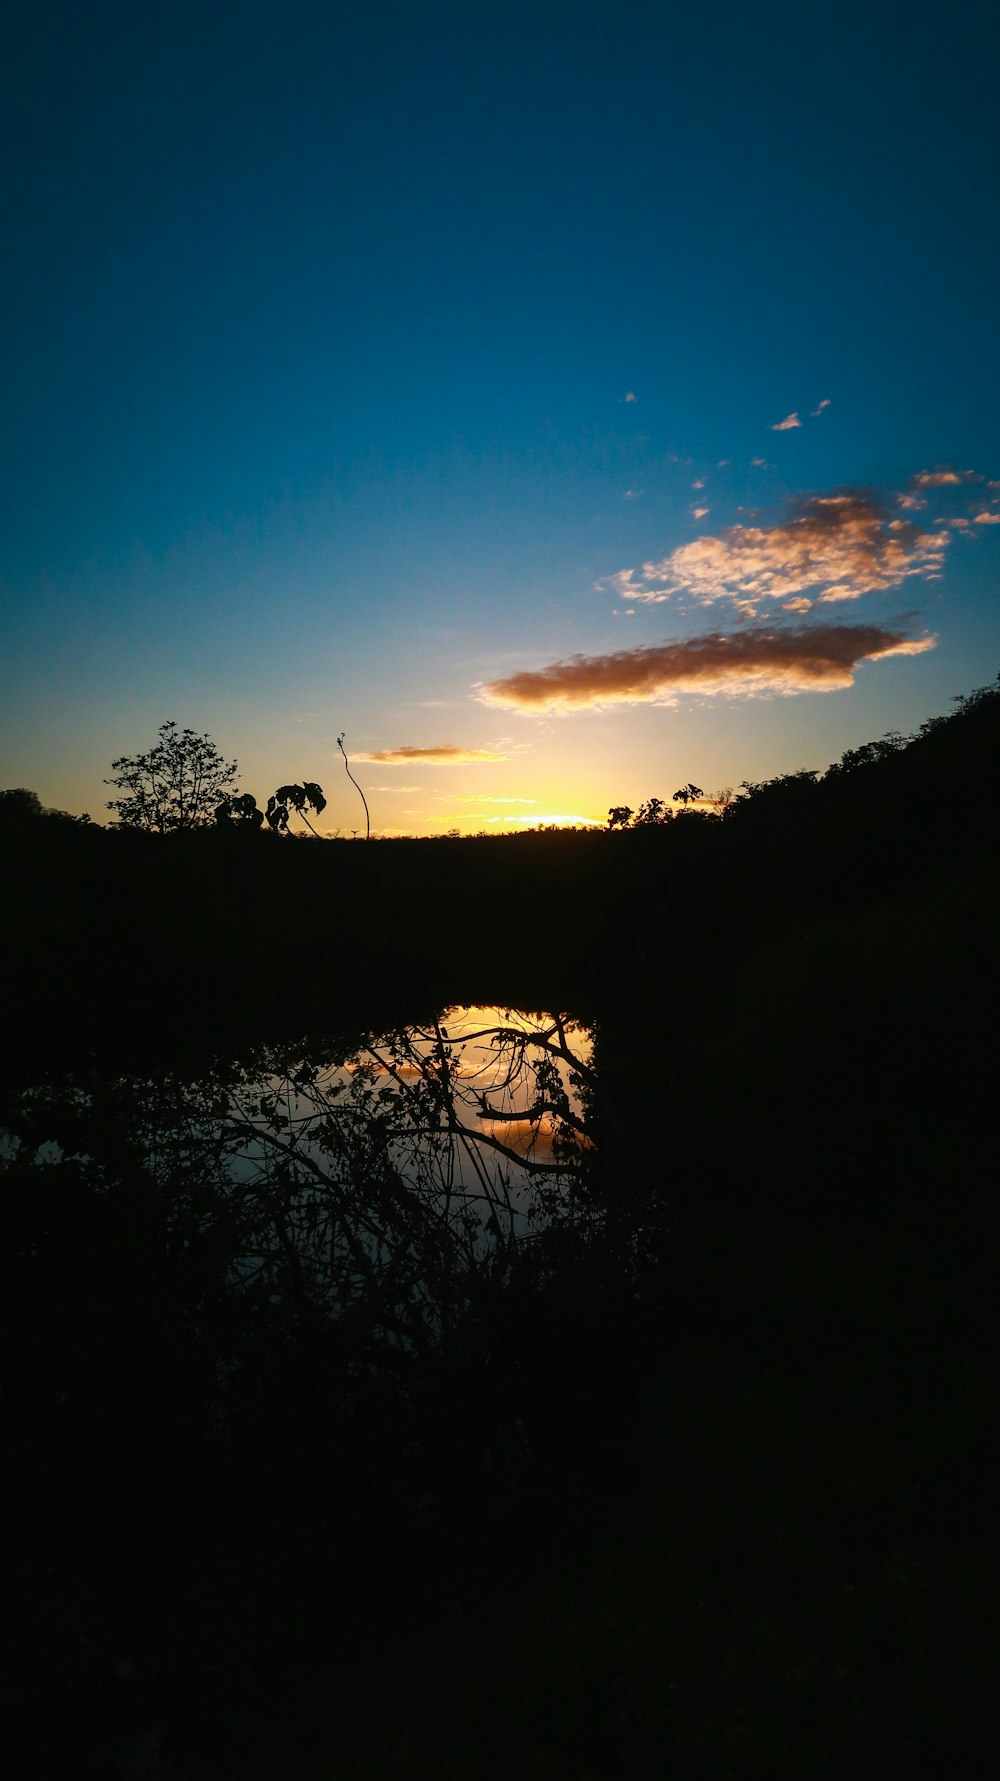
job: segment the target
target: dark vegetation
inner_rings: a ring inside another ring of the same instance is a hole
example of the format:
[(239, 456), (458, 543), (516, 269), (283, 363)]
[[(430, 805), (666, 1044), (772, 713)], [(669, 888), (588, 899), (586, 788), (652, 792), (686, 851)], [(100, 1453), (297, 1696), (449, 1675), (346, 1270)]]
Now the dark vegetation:
[[(693, 785), (685, 814), (592, 832), (449, 841), (315, 842), (236, 821), (165, 834), (80, 823), (13, 792), (0, 796), (5, 999), (2, 1292), (4, 1469), (14, 1486), (5, 1573), (15, 1646), (6, 1673), (37, 1775), (239, 1777), (635, 1777), (984, 1771), (995, 1747), (988, 1613), (995, 1538), (989, 1455), (993, 1395), (998, 689), (988, 687), (918, 733), (853, 751), (825, 775), (786, 774), (707, 814)], [(568, 1009), (595, 1032), (589, 1063), (564, 1017), (538, 1017), (536, 1049), (497, 1040), (532, 1108), (555, 1123), (557, 1174), (533, 1176), (535, 1221), (521, 1232), (500, 1190), (464, 1200), (450, 1159), (463, 1137), (462, 1080), (439, 1011), (457, 1003)], [(268, 1134), (253, 1181), (233, 1173), (251, 1129)], [(303, 1099), (314, 1110), (309, 1157), (286, 1121)], [(349, 1088), (334, 1092), (324, 1066), (353, 1058)], [(416, 1059), (402, 1029), (423, 1021), (430, 1049)]]

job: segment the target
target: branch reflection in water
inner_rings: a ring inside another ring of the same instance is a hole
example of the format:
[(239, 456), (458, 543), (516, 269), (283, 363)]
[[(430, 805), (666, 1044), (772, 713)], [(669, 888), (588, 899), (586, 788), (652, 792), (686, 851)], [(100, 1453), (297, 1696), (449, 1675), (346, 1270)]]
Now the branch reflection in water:
[(451, 1008), (430, 1022), (346, 1041), (266, 1047), (183, 1078), (174, 1073), (110, 1078), (101, 1075), (23, 1097), (15, 1143), (22, 1164), (74, 1157), (91, 1181), (126, 1179), (155, 1212), (171, 1251), (189, 1256), (191, 1273), (228, 1276), (229, 1289), (270, 1323), (276, 1313), (317, 1329), (337, 1327), (368, 1355), (434, 1350), (482, 1292), (505, 1283), (523, 1263), (538, 1277), (557, 1244), (586, 1239), (600, 1220), (590, 1181), (595, 1156), (590, 1133), (596, 1091), (589, 1030), (560, 1013), (535, 1015), (493, 1007)]
[(224, 1135), (232, 1181), (251, 1217), (240, 1271), (248, 1284), (270, 1283), (285, 1298), (291, 1289), (320, 1315), (346, 1320), (362, 1312), (383, 1339), (420, 1347), (440, 1332), (486, 1278), (504, 1274), (557, 1223), (590, 1223), (585, 1186), (589, 1104), (593, 1091), (589, 1033), (560, 1014), (537, 1017), (495, 1008), (451, 1009), (434, 1022), (374, 1036), (343, 1057), (264, 1054), (229, 1083)]

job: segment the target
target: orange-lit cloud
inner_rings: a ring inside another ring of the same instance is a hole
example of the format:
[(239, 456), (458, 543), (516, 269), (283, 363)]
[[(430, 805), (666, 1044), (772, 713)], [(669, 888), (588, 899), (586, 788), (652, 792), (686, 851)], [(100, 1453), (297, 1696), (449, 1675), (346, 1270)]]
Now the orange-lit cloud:
[(975, 516), (974, 523), (978, 525), (991, 525), (1000, 524), (1000, 513), (983, 511)]
[(709, 514), (710, 510), (709, 506), (699, 506), (691, 509), (691, 515), (695, 520), (699, 520), (705, 517)]
[(911, 639), (897, 629), (872, 624), (858, 625), (747, 629), (731, 634), (712, 634), (588, 658), (580, 655), (542, 668), (514, 674), (484, 687), (482, 696), (490, 703), (525, 710), (575, 710), (611, 703), (673, 703), (679, 693), (749, 696), (839, 690), (850, 686), (858, 663), (893, 656), (918, 654), (935, 647), (934, 637)]
[(432, 747), (401, 746), (395, 749), (358, 753), (353, 756), (353, 760), (391, 766), (417, 764), (429, 766), (462, 766), (506, 761), (509, 757), (503, 754), (449, 744)]
[(762, 600), (789, 600), (811, 594), (822, 600), (843, 600), (899, 586), (907, 577), (939, 571), (948, 541), (947, 532), (923, 530), (911, 522), (889, 521), (883, 507), (863, 490), (810, 497), (794, 508), (791, 518), (769, 526), (736, 525), (719, 534), (702, 537), (677, 549), (661, 561), (645, 563), (641, 570), (623, 570), (604, 583), (627, 601), (662, 602), (684, 591), (706, 605), (724, 597), (751, 614)]
[(960, 475), (950, 468), (941, 468), (931, 472), (920, 472), (913, 479), (916, 485), (924, 488), (957, 485), (963, 480)]
[(799, 428), (802, 424), (796, 411), (788, 415), (780, 422), (772, 424), (770, 430), (775, 431), (784, 431)]
[(825, 398), (820, 400), (818, 407), (811, 412), (811, 417), (815, 418), (821, 415), (831, 404), (831, 399)]

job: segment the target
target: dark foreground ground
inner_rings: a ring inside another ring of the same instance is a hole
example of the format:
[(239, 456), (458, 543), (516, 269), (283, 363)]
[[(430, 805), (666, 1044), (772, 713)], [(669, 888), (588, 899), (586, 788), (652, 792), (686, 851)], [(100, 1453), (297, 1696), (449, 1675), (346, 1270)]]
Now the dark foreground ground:
[[(7, 1122), (31, 1138), (3, 1169), (3, 1444), (14, 1504), (6, 1526), (11, 1642), (5, 1722), (36, 1775), (239, 1777), (594, 1777), (981, 1773), (996, 1760), (992, 1610), (997, 1540), (990, 1461), (995, 1332), (996, 708), (983, 699), (899, 758), (863, 763), (828, 794), (785, 783), (727, 824), (675, 823), (671, 832), (381, 848), (160, 846), (77, 832), (20, 843), (6, 882)], [(304, 1310), (291, 1267), (277, 1300), (250, 1312), (226, 1273), (234, 1242), (224, 1206), (179, 1171), (174, 1192), (153, 1196), (134, 1141), (141, 1083), (163, 1085), (219, 1050), (308, 1033), (389, 1027), (458, 1001), (567, 1008), (596, 1026), (589, 1226), (556, 1234), (545, 1261), (467, 1281), (448, 1341), (400, 1367), (362, 1326), (335, 1333)], [(19, 1091), (48, 1081), (29, 1118)], [(31, 1145), (58, 1134), (64, 1156)]]

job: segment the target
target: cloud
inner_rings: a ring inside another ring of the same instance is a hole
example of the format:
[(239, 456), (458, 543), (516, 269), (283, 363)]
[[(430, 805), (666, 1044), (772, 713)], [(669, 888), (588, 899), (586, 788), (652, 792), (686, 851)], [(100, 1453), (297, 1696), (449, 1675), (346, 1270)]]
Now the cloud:
[(811, 412), (811, 418), (815, 418), (821, 415), (831, 404), (831, 399), (823, 398), (819, 403), (816, 409)]
[(508, 759), (507, 755), (449, 744), (432, 747), (401, 746), (395, 749), (358, 753), (352, 756), (352, 760), (394, 766), (400, 765), (457, 766), (500, 762)]
[(554, 812), (547, 812), (543, 814), (533, 813), (529, 815), (505, 815), (494, 818), (489, 816), (483, 820), (511, 824), (521, 824), (540, 827), (545, 826), (589, 826), (604, 827), (602, 819), (589, 817), (578, 813)]
[(377, 792), (399, 794), (406, 794), (423, 791), (422, 785), (407, 784), (401, 785), (381, 785), (371, 788)]
[(910, 639), (901, 630), (873, 625), (754, 628), (727, 635), (716, 633), (587, 658), (581, 655), (538, 669), (514, 674), (485, 687), (482, 695), (488, 702), (527, 711), (584, 709), (611, 703), (674, 703), (679, 693), (745, 696), (831, 691), (850, 687), (859, 662), (920, 653), (935, 647), (934, 637)]
[[(521, 797), (502, 797), (477, 793), (475, 794), (447, 794), (448, 801), (471, 802), (500, 805), (531, 805), (538, 803), (536, 799)], [(500, 817), (492, 820), (502, 820)]]
[(762, 600), (787, 600), (807, 595), (830, 600), (854, 599), (866, 593), (898, 587), (907, 577), (940, 571), (948, 541), (947, 532), (922, 530), (911, 521), (890, 521), (883, 507), (864, 490), (805, 498), (792, 509), (791, 517), (770, 526), (736, 525), (719, 534), (704, 536), (676, 549), (667, 558), (616, 574), (604, 584), (629, 602), (659, 603), (685, 591), (705, 605), (725, 597), (747, 614), (753, 614)]
[(639, 489), (630, 489), (625, 490), (624, 499), (629, 501), (637, 499), (642, 495), (643, 491)]
[(691, 515), (695, 520), (699, 520), (705, 517), (709, 514), (710, 510), (709, 506), (699, 506), (691, 509)]
[(978, 525), (991, 525), (1000, 524), (1000, 513), (983, 511), (975, 516), (974, 523)]
[(635, 599), (641, 600), (645, 597), (641, 584), (635, 581), (636, 570), (631, 569), (616, 572), (601, 582), (594, 583), (595, 591), (600, 592), (611, 590), (625, 602)]
[(772, 424), (770, 430), (775, 431), (785, 431), (800, 428), (802, 424), (797, 413), (793, 412), (787, 416), (780, 422)]
[(630, 390), (625, 395), (624, 400), (626, 404), (632, 404), (636, 403), (638, 398), (634, 392)]
[(751, 466), (756, 467), (767, 467), (767, 460), (758, 456), (751, 459)]
[(705, 478), (700, 478), (693, 481), (691, 485), (692, 490), (701, 490), (705, 488)]
[(939, 468), (932, 472), (921, 472), (916, 474), (913, 479), (914, 483), (921, 488), (950, 486), (957, 485), (962, 481), (962, 477), (952, 469), (946, 468)]

